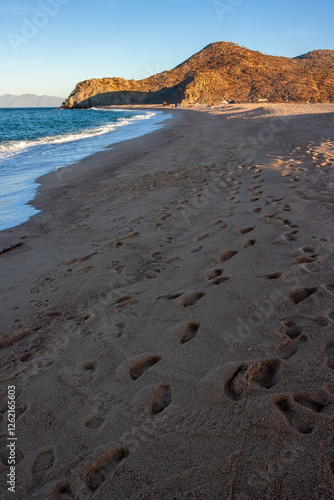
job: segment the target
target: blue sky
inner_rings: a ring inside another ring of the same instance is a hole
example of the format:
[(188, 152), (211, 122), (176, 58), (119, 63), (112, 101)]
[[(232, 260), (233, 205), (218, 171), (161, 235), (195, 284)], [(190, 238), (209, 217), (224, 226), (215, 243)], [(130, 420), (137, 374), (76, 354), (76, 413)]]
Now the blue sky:
[(315, 49), (334, 49), (333, 21), (334, 17), (334, 2), (330, 0), (289, 0), (271, 1), (265, 0), (0, 0), (0, 95), (6, 93), (18, 94), (29, 93), (54, 95), (65, 97), (71, 92), (78, 81), (95, 77), (120, 76), (127, 78), (141, 79), (163, 70), (171, 69), (213, 41), (231, 41), (252, 49), (268, 54), (293, 57)]

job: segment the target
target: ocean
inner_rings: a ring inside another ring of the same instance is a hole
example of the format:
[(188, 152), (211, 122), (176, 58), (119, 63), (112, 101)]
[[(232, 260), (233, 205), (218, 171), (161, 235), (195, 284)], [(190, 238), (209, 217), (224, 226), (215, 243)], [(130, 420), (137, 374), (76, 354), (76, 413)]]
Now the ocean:
[(99, 109), (94, 108), (84, 109), (65, 110), (54, 108), (1, 108), (0, 113), (0, 231), (25, 223), (31, 216), (39, 212), (29, 203), (35, 198), (39, 184), (35, 181), (38, 177), (68, 165), (118, 142), (142, 136), (162, 127), (162, 122), (172, 116), (159, 111), (151, 110)]

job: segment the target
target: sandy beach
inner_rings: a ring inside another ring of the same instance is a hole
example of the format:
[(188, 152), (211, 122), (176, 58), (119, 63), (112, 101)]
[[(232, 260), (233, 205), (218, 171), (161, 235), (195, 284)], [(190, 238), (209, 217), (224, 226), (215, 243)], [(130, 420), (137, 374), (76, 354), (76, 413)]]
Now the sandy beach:
[[(333, 266), (334, 134), (334, 104), (237, 104), (232, 107), (165, 109), (174, 116), (160, 130), (135, 140), (126, 141), (40, 179), (39, 194), (31, 204), (42, 211), (21, 226), (0, 232), (2, 318), (0, 343), (2, 407), (0, 466), (3, 499), (66, 500), (158, 500), (162, 499), (215, 500), (334, 500), (334, 270)], [(8, 490), (8, 386), (15, 386), (15, 494)]]

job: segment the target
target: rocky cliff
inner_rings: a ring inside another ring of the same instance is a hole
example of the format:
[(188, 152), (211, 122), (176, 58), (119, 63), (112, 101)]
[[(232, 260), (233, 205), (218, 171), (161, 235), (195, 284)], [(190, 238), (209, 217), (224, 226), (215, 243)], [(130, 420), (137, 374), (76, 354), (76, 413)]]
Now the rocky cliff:
[(218, 42), (209, 45), (170, 71), (166, 71), (138, 81), (119, 78), (92, 79), (78, 83), (73, 91), (63, 104), (63, 108), (85, 108), (101, 105), (181, 103), (185, 104), (200, 103), (216, 103), (222, 100), (236, 99), (242, 101), (265, 99), (275, 102), (293, 101), (298, 102), (334, 102), (334, 50), (317, 50), (295, 58), (276, 57), (249, 50), (232, 43)]

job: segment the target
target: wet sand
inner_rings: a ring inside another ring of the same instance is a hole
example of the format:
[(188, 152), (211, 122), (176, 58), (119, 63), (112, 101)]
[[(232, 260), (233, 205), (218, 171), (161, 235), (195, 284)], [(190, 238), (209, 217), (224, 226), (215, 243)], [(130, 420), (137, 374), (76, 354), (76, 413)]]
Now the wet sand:
[(139, 499), (243, 500), (250, 499), (334, 499), (334, 298), (333, 241), (334, 145), (333, 129), (334, 105), (252, 104), (218, 108), (167, 109), (175, 115), (160, 131), (122, 143), (41, 179), (39, 194), (32, 204), (43, 211), (21, 226), (0, 233), (2, 319), (0, 344), (2, 405), (0, 464), (3, 498), (14, 498), (6, 488), (8, 469), (7, 385), (16, 387), (16, 499)]

